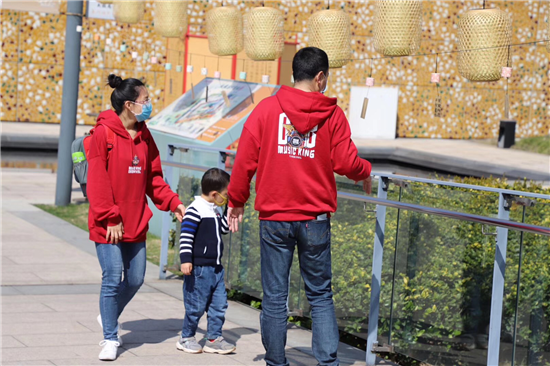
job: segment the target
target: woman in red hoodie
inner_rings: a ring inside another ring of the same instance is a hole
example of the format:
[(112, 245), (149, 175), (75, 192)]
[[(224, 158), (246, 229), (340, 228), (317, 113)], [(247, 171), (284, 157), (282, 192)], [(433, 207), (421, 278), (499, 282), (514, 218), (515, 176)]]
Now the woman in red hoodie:
[(137, 292), (144, 280), (146, 264), (146, 254), (145, 243), (148, 226), (152, 213), (148, 206), (146, 196), (150, 197), (154, 204), (162, 211), (172, 210), (181, 222), (185, 209), (178, 197), (163, 180), (161, 163), (158, 149), (144, 121), (150, 117), (152, 107), (148, 92), (144, 84), (139, 80), (131, 78), (123, 80), (112, 73), (108, 78), (109, 84), (114, 90), (111, 96), (111, 103), (114, 110), (105, 111), (100, 114), (91, 140), (88, 161), (88, 197), (90, 202), (89, 221), (90, 239), (96, 243), (96, 249), (102, 270), (102, 284), (100, 298), (100, 314), (98, 320), (103, 329), (104, 339), (100, 344), (103, 348), (99, 356), (101, 360), (115, 360), (121, 340), (118, 336), (118, 319), (124, 308)]

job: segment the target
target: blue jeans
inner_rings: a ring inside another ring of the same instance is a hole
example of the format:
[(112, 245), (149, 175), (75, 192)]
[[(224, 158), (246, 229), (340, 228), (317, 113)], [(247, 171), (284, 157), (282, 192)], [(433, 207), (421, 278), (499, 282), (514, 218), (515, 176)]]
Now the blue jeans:
[(118, 319), (125, 307), (134, 296), (142, 285), (144, 281), (146, 265), (146, 251), (145, 242), (133, 243), (105, 244), (96, 243), (96, 249), (100, 265), (102, 269), (102, 281), (100, 297), (100, 311), (102, 319), (103, 331), (105, 340), (117, 340), (118, 324)]
[(334, 307), (331, 285), (331, 249), (330, 242), (331, 236), (330, 219), (320, 220), (288, 222), (260, 221), (261, 253), (261, 272), (263, 292), (262, 311), (260, 316), (262, 340), (266, 352), (265, 359), (267, 366), (285, 366), (290, 364), (285, 356), (288, 312), (287, 302), (289, 291), (289, 275), (295, 247), (297, 246), (301, 273), (305, 286), (305, 292), (311, 307), (312, 325), (312, 352), (320, 365), (339, 366), (337, 355), (339, 336)]
[(185, 276), (183, 287), (185, 314), (181, 335), (183, 338), (194, 337), (198, 326), (198, 322), (205, 312), (207, 313), (207, 339), (214, 340), (222, 335), (222, 328), (225, 321), (225, 314), (228, 306), (227, 299), (227, 295), (224, 280), (224, 270), (222, 266), (195, 266), (191, 275)]

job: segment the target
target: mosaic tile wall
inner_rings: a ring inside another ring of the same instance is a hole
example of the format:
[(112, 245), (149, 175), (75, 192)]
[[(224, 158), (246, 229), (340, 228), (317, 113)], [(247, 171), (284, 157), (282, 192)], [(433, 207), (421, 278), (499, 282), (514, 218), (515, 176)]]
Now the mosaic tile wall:
[[(2, 106), (0, 112), (0, 120), (5, 121), (22, 121), (56, 123), (60, 123), (65, 27), (65, 16), (61, 15), (1, 10), (2, 36), (2, 64), (0, 69)], [(84, 18), (81, 47), (81, 66), (77, 123), (82, 124), (95, 124), (96, 114), (101, 111), (110, 108), (110, 95), (113, 90), (106, 85), (107, 76), (112, 72), (123, 77), (136, 77), (145, 81), (153, 101), (154, 113), (159, 112), (164, 106), (164, 102), (166, 39), (155, 34), (152, 25), (152, 3), (147, 3), (147, 11), (142, 22), (134, 25), (120, 24), (114, 21)], [(150, 60), (154, 55), (159, 60), (153, 65)], [(137, 52), (137, 58), (132, 58), (132, 52)]]
[[(341, 69), (332, 70), (328, 95), (339, 97), (339, 103), (346, 112), (349, 107), (350, 85), (362, 85), (370, 68), (378, 86), (399, 86), (398, 137), (456, 138), (492, 138), (498, 134), (498, 123), (504, 113), (505, 81), (486, 83), (472, 83), (459, 76), (456, 65), (456, 54), (439, 55), (438, 69), (442, 77), (441, 87), (443, 110), (442, 117), (434, 117), (434, 101), (437, 89), (428, 81), (435, 67), (435, 56), (387, 59), (375, 53), (372, 45), (374, 0), (330, 1), (331, 8), (341, 8), (351, 15), (353, 56), (354, 60)], [(2, 11), (3, 49), (4, 61), (1, 68), (2, 86), (2, 120), (58, 122), (60, 109), (60, 78), (63, 49), (64, 20), (62, 16), (55, 16)], [(159, 107), (163, 105), (165, 78), (163, 64), (166, 53), (166, 41), (153, 33), (151, 15), (152, 5), (148, 2), (146, 18), (138, 25), (119, 25), (115, 22), (93, 19), (85, 21), (83, 34), (81, 88), (79, 98), (79, 123), (93, 123), (94, 118), (85, 115), (107, 107), (109, 90), (103, 86), (106, 76), (113, 70), (123, 75), (145, 77)], [(517, 135), (521, 137), (548, 134), (550, 129), (548, 78), (550, 57), (543, 44), (512, 47), (513, 77), (508, 81), (511, 117), (518, 120)], [(423, 1), (423, 37), (419, 54), (429, 54), (456, 50), (458, 16), (466, 10), (482, 7), (482, 0), (468, 1)], [(513, 15), (513, 44), (526, 43), (548, 39), (546, 23), (550, 2), (541, 0), (503, 1), (487, 0), (487, 7), (499, 7)], [(279, 7), (286, 14), (285, 31), (288, 40), (298, 40), (300, 48), (307, 45), (306, 23), (308, 18), (313, 12), (327, 7), (328, 2), (300, 0), (265, 1), (265, 6)], [(212, 6), (221, 6), (221, 0), (191, 2), (188, 10), (191, 33), (205, 34), (205, 14)], [(238, 6), (243, 11), (262, 5), (261, 1), (228, 0), (224, 3)], [(158, 55), (158, 63), (152, 66), (142, 55), (146, 52)], [(140, 56), (133, 60), (131, 54), (135, 49)], [(120, 52), (121, 44), (127, 44), (128, 50)], [(33, 85), (45, 85), (40, 92)], [(112, 38), (111, 45), (106, 44), (107, 37)]]

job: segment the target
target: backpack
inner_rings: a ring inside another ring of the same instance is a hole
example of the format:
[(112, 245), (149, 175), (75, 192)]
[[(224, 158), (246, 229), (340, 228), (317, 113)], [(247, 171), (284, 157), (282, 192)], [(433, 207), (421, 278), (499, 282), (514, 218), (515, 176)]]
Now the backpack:
[[(80, 184), (84, 197), (87, 197), (86, 189), (88, 168), (88, 164), (87, 157), (89, 154), (91, 139), (96, 127), (90, 130), (88, 135), (75, 139), (72, 144), (71, 149), (74, 171), (75, 180)], [(107, 148), (108, 152), (107, 157), (107, 162), (109, 159), (110, 153), (114, 146), (115, 134), (110, 128), (104, 125), (107, 137)]]

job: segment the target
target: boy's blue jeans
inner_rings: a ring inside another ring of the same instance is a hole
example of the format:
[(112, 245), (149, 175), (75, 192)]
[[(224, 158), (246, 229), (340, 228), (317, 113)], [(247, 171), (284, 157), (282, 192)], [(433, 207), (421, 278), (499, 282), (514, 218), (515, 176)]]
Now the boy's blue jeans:
[(268, 366), (286, 366), (290, 364), (285, 356), (288, 312), (287, 303), (289, 288), (289, 275), (295, 247), (297, 246), (301, 273), (305, 286), (305, 292), (311, 307), (312, 325), (312, 350), (319, 365), (339, 366), (337, 355), (339, 336), (332, 296), (331, 282), (332, 274), (331, 268), (330, 219), (320, 220), (288, 222), (260, 221), (261, 253), (261, 270), (263, 293), (262, 311), (260, 316), (262, 340), (266, 353), (265, 360)]
[(104, 339), (116, 341), (118, 329), (117, 323), (118, 319), (125, 307), (134, 296), (142, 285), (144, 281), (146, 266), (146, 242), (136, 243), (102, 244), (96, 242), (96, 250), (102, 271), (102, 282), (100, 296), (100, 310), (103, 326)]
[(227, 299), (227, 295), (224, 280), (224, 270), (222, 266), (195, 266), (191, 275), (185, 277), (183, 287), (185, 314), (182, 330), (182, 338), (194, 337), (198, 326), (198, 322), (205, 312), (207, 313), (207, 339), (214, 340), (222, 335), (222, 328), (225, 321), (225, 314), (228, 306)]

